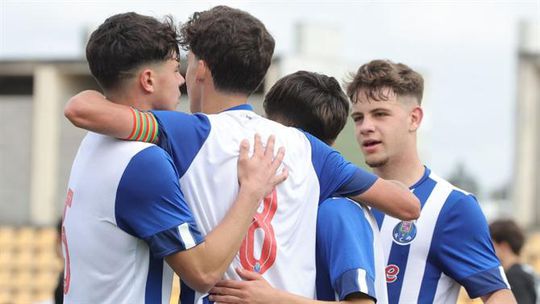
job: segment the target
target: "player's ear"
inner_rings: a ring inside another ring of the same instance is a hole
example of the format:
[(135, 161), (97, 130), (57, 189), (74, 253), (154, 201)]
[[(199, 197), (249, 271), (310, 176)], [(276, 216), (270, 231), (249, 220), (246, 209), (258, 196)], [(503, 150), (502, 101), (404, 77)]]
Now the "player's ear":
[(151, 69), (149, 68), (145, 68), (140, 72), (138, 77), (138, 81), (142, 89), (147, 93), (153, 93), (155, 90), (156, 80), (156, 76), (155, 72)]
[(410, 119), (409, 130), (410, 132), (414, 132), (417, 130), (421, 123), (423, 118), (423, 111), (421, 107), (419, 106), (415, 106), (410, 113), (409, 117)]
[(203, 60), (199, 59), (197, 60), (196, 73), (196, 80), (199, 81), (204, 81), (206, 78), (211, 77), (210, 68), (209, 70), (207, 63)]

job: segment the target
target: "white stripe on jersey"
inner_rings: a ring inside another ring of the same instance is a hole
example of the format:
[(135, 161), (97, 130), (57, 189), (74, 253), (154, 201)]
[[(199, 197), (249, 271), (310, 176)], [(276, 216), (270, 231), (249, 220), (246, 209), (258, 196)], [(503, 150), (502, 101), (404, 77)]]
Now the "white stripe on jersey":
[(189, 225), (188, 223), (184, 223), (178, 226), (178, 230), (182, 240), (184, 243), (186, 250), (190, 249), (196, 245), (196, 243), (194, 239), (189, 230)]
[[(380, 234), (377, 233), (378, 229), (378, 225), (376, 220), (374, 216), (369, 207), (365, 206), (361, 209), (363, 209), (364, 215), (369, 221), (373, 234), (374, 265), (375, 267), (375, 278), (374, 286), (378, 304), (388, 304), (388, 294), (386, 282), (386, 277), (385, 273), (386, 261), (384, 258), (385, 253), (382, 246)], [(357, 204), (359, 207), (361, 206)]]
[(434, 303), (441, 304), (455, 304), (457, 298), (460, 290), (460, 285), (454, 280), (443, 273), (441, 273), (441, 276), (437, 284), (437, 288), (434, 297)]
[(510, 285), (507, 278), (504, 270), (502, 266), (499, 266), (499, 271), (502, 278), (507, 286), (508, 289), (511, 289)]
[[(426, 257), (428, 254), (438, 216), (447, 198), (453, 189), (451, 185), (445, 181), (436, 177), (432, 173), (431, 177), (438, 182), (424, 205), (420, 218), (416, 222), (417, 231), (422, 231), (422, 233), (418, 233), (416, 238), (410, 245), (410, 249), (406, 269), (410, 270), (405, 272), (400, 298), (400, 303), (412, 303), (418, 300), (422, 279), (418, 279), (418, 271), (424, 272), (426, 264)], [(409, 271), (415, 268), (417, 271)]]
[(174, 273), (172, 269), (168, 264), (167, 262), (163, 261), (163, 265), (162, 284), (162, 302), (169, 303), (166, 301), (170, 301), (171, 295), (174, 276)]
[(357, 269), (357, 278), (358, 284), (362, 293), (367, 294), (369, 293), (369, 289), (367, 285), (366, 275), (366, 271), (363, 269)]

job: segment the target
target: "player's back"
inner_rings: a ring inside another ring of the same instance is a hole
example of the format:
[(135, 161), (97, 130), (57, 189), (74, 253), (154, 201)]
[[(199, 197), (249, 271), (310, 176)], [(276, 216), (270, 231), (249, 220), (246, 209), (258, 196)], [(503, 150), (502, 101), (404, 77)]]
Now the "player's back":
[[(239, 279), (233, 268), (241, 266), (248, 270), (260, 272), (275, 287), (308, 297), (315, 297), (315, 237), (318, 201), (340, 187), (349, 177), (340, 166), (352, 166), (344, 162), (340, 155), (315, 139), (296, 129), (287, 127), (259, 116), (247, 108), (239, 108), (218, 114), (190, 116), (181, 113), (161, 112), (155, 113), (168, 144), (161, 144), (170, 152), (179, 171), (181, 186), (199, 227), (204, 234), (210, 232), (223, 218), (238, 193), (237, 160), (240, 142), (246, 138), (252, 139), (255, 133), (260, 133), (264, 141), (270, 135), (276, 135), (276, 147), (282, 146), (286, 148), (284, 164), (289, 170), (289, 176), (261, 205), (238, 254), (226, 273), (226, 277)], [(204, 295), (191, 291), (184, 285), (182, 295), (182, 303), (199, 302)], [(199, 131), (192, 134), (185, 131), (193, 127)], [(319, 153), (318, 148), (325, 149), (332, 154)], [(342, 161), (333, 163), (333, 156)]]
[[(159, 149), (151, 144), (121, 141), (89, 132), (82, 142), (74, 162), (68, 186), (68, 198), (65, 206), (62, 238), (65, 260), (65, 303), (157, 303), (148, 300), (149, 293), (158, 292), (164, 303), (168, 303), (170, 291), (160, 286), (172, 283), (172, 270), (161, 260), (152, 258), (147, 245), (144, 241), (129, 234), (117, 226), (117, 192), (125, 171), (134, 157), (147, 148)], [(159, 284), (152, 285), (159, 280)], [(152, 291), (159, 287), (159, 291)]]

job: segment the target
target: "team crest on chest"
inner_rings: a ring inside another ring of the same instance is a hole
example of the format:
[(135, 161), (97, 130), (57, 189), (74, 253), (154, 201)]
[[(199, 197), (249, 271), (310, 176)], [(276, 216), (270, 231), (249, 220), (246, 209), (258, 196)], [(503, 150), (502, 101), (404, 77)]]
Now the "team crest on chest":
[(417, 233), (417, 229), (415, 224), (414, 221), (400, 221), (394, 228), (392, 234), (394, 242), (400, 245), (406, 245), (411, 243), (415, 238)]

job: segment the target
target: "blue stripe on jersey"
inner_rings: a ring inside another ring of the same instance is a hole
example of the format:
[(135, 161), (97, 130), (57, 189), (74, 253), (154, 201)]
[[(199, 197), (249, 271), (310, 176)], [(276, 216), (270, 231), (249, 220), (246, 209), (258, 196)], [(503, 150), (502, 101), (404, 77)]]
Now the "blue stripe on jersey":
[(418, 303), (433, 303), (438, 283), (441, 276), (441, 270), (430, 261), (433, 259), (428, 258), (424, 272), (418, 298)]
[[(171, 159), (163, 150), (155, 146), (150, 146), (133, 156), (123, 173), (118, 186), (115, 204), (115, 216), (118, 227), (135, 237), (147, 240), (152, 240), (152, 236), (171, 228), (187, 223), (196, 235), (200, 235), (191, 212), (184, 199), (180, 189), (178, 176)], [(183, 245), (178, 238), (176, 243), (171, 239), (167, 244), (169, 249), (157, 246), (160, 252), (152, 254), (160, 254), (164, 251), (170, 252)], [(151, 250), (154, 250), (152, 243), (148, 243)], [(160, 245), (166, 244), (161, 241)], [(195, 241), (200, 242), (201, 238)]]
[(180, 280), (181, 288), (180, 299), (179, 303), (192, 304), (194, 303), (195, 299), (195, 291), (185, 284), (183, 280)]
[(399, 268), (399, 272), (395, 281), (387, 285), (388, 291), (388, 295), (389, 303), (399, 303), (400, 294), (402, 288), (404, 275), (406, 270), (407, 262), (410, 249), (410, 245), (399, 245), (393, 242), (392, 245), (387, 265), (395, 265)]
[[(404, 275), (406, 271), (407, 262), (410, 249), (410, 245), (400, 245), (393, 242), (391, 248), (387, 265), (395, 265), (399, 267), (399, 272), (397, 276), (397, 280), (387, 285), (388, 289), (389, 301), (391, 303), (399, 303), (399, 300), (403, 283)], [(416, 183), (410, 188), (414, 188), (413, 192), (420, 202), (423, 208), (428, 198), (432, 192), (436, 184), (432, 179), (427, 179), (431, 171), (426, 167), (424, 174), (418, 183)], [(375, 209), (372, 209), (380, 229), (384, 220), (385, 214)], [(393, 237), (391, 236), (383, 236), (386, 237)]]
[(208, 117), (203, 114), (189, 114), (173, 111), (152, 111), (158, 121), (159, 131), (159, 145), (170, 154), (179, 173), (179, 177), (183, 176), (209, 135), (211, 127)]
[(320, 188), (320, 196), (319, 203), (331, 196), (344, 196), (361, 194), (372, 186), (377, 177), (371, 173), (357, 167), (343, 158), (341, 154), (307, 132), (303, 132), (310, 142), (312, 150), (312, 163), (319, 180)]
[(321, 300), (335, 300), (335, 293), (341, 301), (350, 294), (360, 292), (376, 298), (374, 287), (375, 269), (373, 243), (373, 231), (369, 222), (366, 218), (363, 209), (351, 200), (343, 198), (331, 198), (320, 204), (317, 223), (317, 239), (316, 250), (317, 272), (317, 297)]
[(202, 242), (204, 238), (198, 230), (194, 229), (194, 226), (188, 224), (188, 238), (191, 238), (186, 240), (186, 236), (181, 235), (178, 227), (173, 227), (153, 235), (145, 239), (151, 250), (153, 256), (157, 258), (162, 258), (177, 252), (192, 248), (193, 246)]
[(162, 292), (163, 260), (154, 258), (150, 256), (149, 259), (149, 266), (146, 285), (145, 296), (145, 303), (151, 304), (152, 303), (162, 303)]
[(501, 271), (500, 267), (496, 267), (474, 275), (468, 277), (461, 280), (462, 286), (468, 286), (467, 291), (470, 297), (473, 298), (489, 294), (497, 290), (504, 289), (508, 288), (502, 277)]

